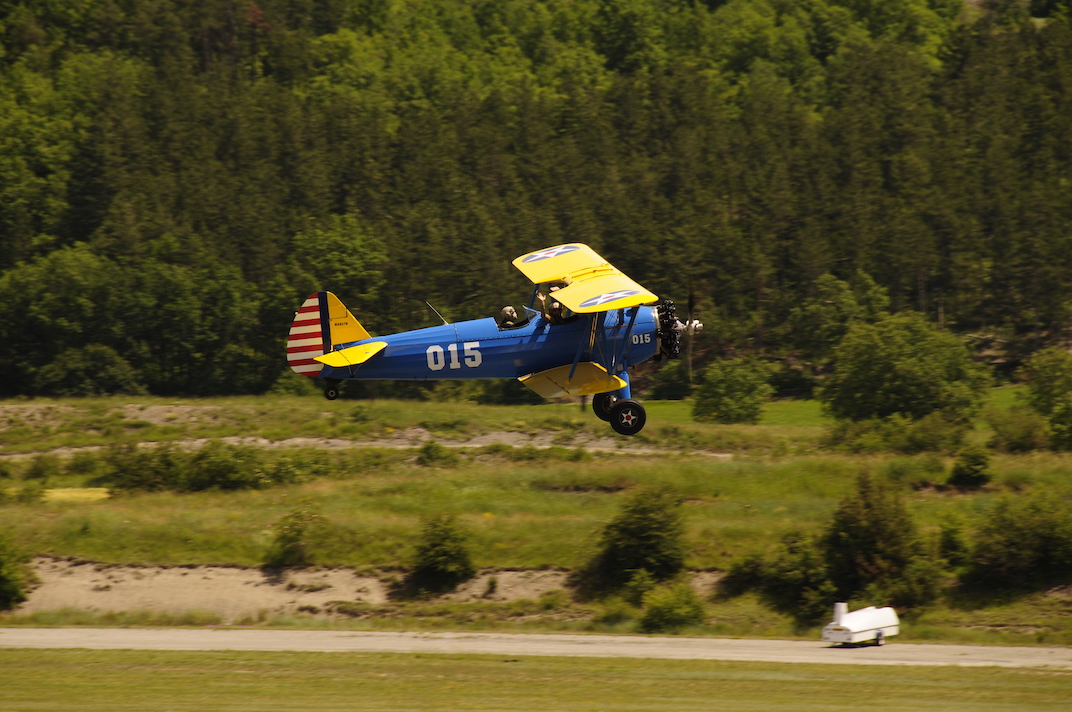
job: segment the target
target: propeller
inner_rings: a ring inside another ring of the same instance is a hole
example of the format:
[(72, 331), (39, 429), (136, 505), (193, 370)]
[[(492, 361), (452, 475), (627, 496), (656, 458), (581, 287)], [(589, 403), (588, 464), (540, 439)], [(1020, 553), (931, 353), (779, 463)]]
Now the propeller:
[(687, 311), (687, 319), (683, 329), (687, 337), (686, 350), (686, 358), (689, 382), (691, 387), (693, 383), (692, 352), (692, 344), (694, 334), (703, 329), (703, 324), (694, 318), (694, 314), (696, 302), (693, 276), (689, 275), (689, 291)]

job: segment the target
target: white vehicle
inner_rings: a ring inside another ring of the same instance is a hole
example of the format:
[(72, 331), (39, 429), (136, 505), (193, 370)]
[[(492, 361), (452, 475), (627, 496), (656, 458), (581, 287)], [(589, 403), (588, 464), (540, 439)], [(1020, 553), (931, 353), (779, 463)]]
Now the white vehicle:
[(822, 641), (833, 643), (858, 643), (873, 640), (875, 645), (883, 645), (887, 637), (899, 634), (899, 619), (893, 607), (876, 608), (871, 606), (852, 612), (847, 612), (847, 603), (837, 602), (834, 608), (834, 620), (823, 628)]

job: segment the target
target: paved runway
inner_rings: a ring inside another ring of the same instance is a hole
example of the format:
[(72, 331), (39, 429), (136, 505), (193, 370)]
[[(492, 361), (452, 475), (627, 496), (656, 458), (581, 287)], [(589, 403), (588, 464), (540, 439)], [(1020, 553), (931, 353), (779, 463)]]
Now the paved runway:
[(213, 650), (414, 653), (613, 657), (840, 664), (992, 666), (1072, 669), (1072, 648), (1012, 647), (953, 645), (889, 644), (880, 647), (840, 648), (814, 641), (793, 641), (629, 636), (450, 633), (415, 633), (281, 630), (48, 628), (0, 628), (0, 648), (77, 648), (90, 649)]

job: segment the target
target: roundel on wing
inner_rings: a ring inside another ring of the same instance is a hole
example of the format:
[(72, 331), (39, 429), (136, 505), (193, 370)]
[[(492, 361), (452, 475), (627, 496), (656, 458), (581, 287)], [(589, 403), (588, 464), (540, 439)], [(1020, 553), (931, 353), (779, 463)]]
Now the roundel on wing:
[(522, 259), (522, 263), (529, 263), (551, 258), (563, 254), (578, 250), (580, 246), (572, 245), (564, 245), (535, 252), (528, 255)]
[(619, 290), (611, 292), (605, 293), (588, 299), (580, 304), (580, 308), (586, 308), (600, 306), (631, 296), (639, 294), (639, 290)]

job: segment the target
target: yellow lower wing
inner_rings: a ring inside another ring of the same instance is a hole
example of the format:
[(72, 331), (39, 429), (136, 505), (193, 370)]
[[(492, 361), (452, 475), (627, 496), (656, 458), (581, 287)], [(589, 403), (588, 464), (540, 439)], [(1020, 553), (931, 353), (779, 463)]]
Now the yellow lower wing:
[(589, 395), (618, 390), (627, 385), (623, 380), (608, 373), (601, 365), (591, 362), (580, 362), (571, 380), (569, 376), (572, 365), (566, 365), (550, 369), (519, 378), (522, 383), (543, 397), (548, 398)]
[(315, 357), (315, 360), (333, 367), (341, 367), (358, 365), (368, 360), (387, 346), (387, 342), (372, 342), (328, 353)]

